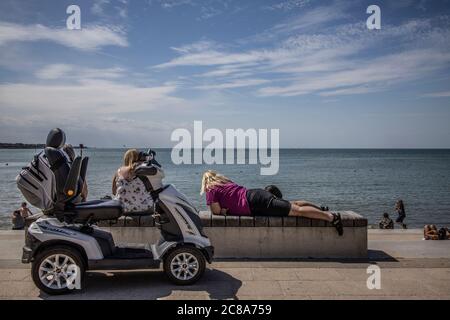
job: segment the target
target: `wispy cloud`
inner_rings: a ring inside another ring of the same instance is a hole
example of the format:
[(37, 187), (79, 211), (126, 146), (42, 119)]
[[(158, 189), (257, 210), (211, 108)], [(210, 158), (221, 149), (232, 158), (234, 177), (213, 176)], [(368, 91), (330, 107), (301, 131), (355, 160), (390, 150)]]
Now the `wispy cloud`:
[(111, 46), (128, 47), (128, 42), (124, 31), (116, 27), (95, 25), (85, 26), (80, 30), (69, 30), (65, 28), (52, 28), (41, 25), (23, 25), (11, 23), (0, 22), (0, 47), (12, 42), (25, 42), (48, 41), (54, 42), (66, 47), (73, 48), (84, 51), (94, 51), (106, 46)]
[(307, 5), (307, 4), (311, 2), (311, 0), (286, 0), (288, 1), (283, 1), (275, 4), (263, 6), (263, 9), (272, 10), (281, 10), (288, 11), (294, 9), (301, 8)]
[(122, 18), (128, 18), (128, 8), (129, 0), (94, 0), (91, 9), (91, 11), (94, 15), (105, 18), (109, 16), (108, 12), (115, 12)]
[(450, 91), (440, 91), (442, 92), (438, 92), (423, 94), (422, 97), (433, 98), (443, 98), (450, 97)]
[[(340, 25), (336, 23), (352, 18), (349, 13), (350, 3), (348, 2), (335, 2), (333, 4), (327, 5), (321, 5), (310, 8), (306, 7), (292, 15), (271, 27), (256, 34), (239, 40), (239, 42), (243, 44), (248, 43), (268, 43), (290, 36), (298, 35), (299, 33), (306, 34), (310, 32), (317, 32), (328, 26), (332, 23), (336, 26)], [(296, 3), (295, 0), (289, 8), (289, 1), (285, 3), (281, 3), (281, 7), (277, 9), (282, 9), (285, 11), (292, 11), (292, 5)], [(308, 2), (305, 2), (301, 7), (306, 6)], [(331, 29), (328, 33), (333, 33)], [(274, 11), (276, 8), (272, 8)], [(299, 2), (300, 4), (304, 2)]]
[(263, 79), (237, 79), (235, 80), (223, 83), (216, 84), (202, 85), (195, 87), (198, 89), (206, 90), (217, 89), (225, 89), (238, 88), (243, 87), (256, 86), (270, 82), (269, 80)]
[(213, 18), (226, 12), (237, 12), (240, 8), (237, 3), (230, 0), (151, 0), (148, 2), (152, 5), (156, 4), (167, 10), (175, 9), (179, 7), (186, 6), (194, 7), (199, 12), (197, 20), (204, 20)]
[(161, 7), (169, 9), (185, 5), (194, 5), (196, 1), (192, 0), (149, 0), (150, 4), (157, 3), (159, 3)]
[(173, 85), (163, 85), (151, 87), (139, 87), (132, 85), (103, 80), (86, 80), (78, 84), (57, 85), (26, 83), (12, 83), (0, 85), (0, 104), (4, 110), (14, 110), (14, 112), (37, 112), (49, 115), (63, 111), (65, 115), (89, 112), (93, 114), (110, 114), (152, 110), (169, 106), (181, 105), (182, 99), (171, 96), (177, 88)]
[(327, 24), (350, 17), (346, 9), (349, 7), (349, 3), (342, 2), (335, 5), (323, 6), (316, 7), (306, 11), (282, 23), (278, 24), (273, 27), (272, 32), (283, 33), (289, 33), (313, 27), (327, 23)]
[(91, 8), (91, 12), (96, 15), (104, 15), (105, 13), (105, 7), (110, 4), (110, 0), (94, 0)]
[[(362, 61), (354, 67), (349, 69), (338, 72), (332, 72), (321, 75), (314, 75), (300, 78), (291, 84), (286, 86), (268, 87), (260, 89), (259, 93), (264, 96), (278, 95), (285, 96), (294, 96), (308, 94), (323, 91), (330, 91), (320, 93), (327, 96), (343, 94), (372, 92), (381, 88), (392, 88), (393, 84), (401, 82), (410, 81), (422, 77), (431, 72), (439, 70), (441, 67), (450, 63), (450, 53), (438, 53), (431, 50), (423, 50), (407, 51), (374, 59), (370, 61)], [(364, 89), (360, 86), (366, 86)]]
[(35, 76), (40, 79), (45, 80), (56, 80), (60, 81), (69, 80), (74, 81), (72, 80), (80, 81), (92, 79), (115, 79), (120, 78), (125, 76), (125, 69), (119, 67), (107, 68), (89, 68), (66, 64), (52, 64), (44, 67), (40, 69), (35, 72)]
[(259, 60), (265, 59), (264, 54), (258, 51), (242, 53), (234, 53), (220, 52), (216, 50), (206, 50), (208, 51), (196, 52), (191, 52), (188, 54), (183, 55), (168, 62), (153, 66), (158, 69), (180, 66), (209, 66), (220, 65), (235, 64), (255, 62)]
[[(205, 72), (197, 73), (196, 77), (205, 79), (205, 83), (194, 87), (196, 89), (207, 89), (214, 90), (229, 89), (247, 86), (260, 86), (255, 93), (259, 96), (296, 96), (310, 94), (317, 94), (321, 96), (331, 96), (357, 94), (362, 94), (390, 89), (392, 85), (412, 81), (431, 74), (449, 66), (450, 56), (447, 52), (450, 48), (446, 41), (450, 35), (449, 29), (444, 26), (435, 26), (430, 19), (418, 19), (408, 21), (396, 26), (384, 24), (382, 32), (370, 32), (363, 23), (354, 23), (340, 24), (330, 29), (326, 28), (320, 31), (309, 31), (298, 35), (289, 36), (272, 47), (238, 51), (234, 46), (218, 45), (213, 42), (204, 41), (174, 49), (178, 56), (167, 62), (155, 66), (156, 70), (185, 66), (194, 66), (208, 68)], [(323, 7), (310, 10), (307, 16), (316, 17), (316, 12), (323, 12)], [(377, 55), (363, 55), (370, 50), (378, 51)], [(288, 28), (284, 33), (290, 35), (292, 28)]]

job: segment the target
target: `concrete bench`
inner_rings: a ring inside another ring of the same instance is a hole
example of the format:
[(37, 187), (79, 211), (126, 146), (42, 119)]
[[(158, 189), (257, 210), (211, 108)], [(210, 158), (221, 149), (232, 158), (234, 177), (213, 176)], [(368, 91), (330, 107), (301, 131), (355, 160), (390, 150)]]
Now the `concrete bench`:
[[(200, 215), (206, 233), (215, 247), (215, 257), (220, 258), (257, 258), (261, 259), (280, 258), (330, 258), (351, 259), (367, 257), (367, 219), (351, 211), (341, 211), (344, 227), (344, 236), (339, 237), (334, 227), (328, 222), (300, 217), (255, 217), (215, 216), (203, 210)], [(99, 225), (104, 228), (109, 229), (113, 234), (117, 242), (131, 242), (135, 243), (146, 242), (156, 242), (159, 238), (159, 233), (151, 216), (142, 216), (138, 217), (122, 217), (116, 221), (103, 221)]]

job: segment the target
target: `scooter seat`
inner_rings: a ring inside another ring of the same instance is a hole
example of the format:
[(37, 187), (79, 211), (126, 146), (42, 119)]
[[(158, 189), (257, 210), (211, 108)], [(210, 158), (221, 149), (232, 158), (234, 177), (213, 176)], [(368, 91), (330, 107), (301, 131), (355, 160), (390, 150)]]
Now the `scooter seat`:
[(89, 201), (75, 204), (67, 208), (65, 211), (71, 215), (74, 223), (95, 222), (105, 220), (113, 220), (119, 218), (123, 213), (123, 209), (120, 201), (116, 200), (92, 200), (94, 201)]

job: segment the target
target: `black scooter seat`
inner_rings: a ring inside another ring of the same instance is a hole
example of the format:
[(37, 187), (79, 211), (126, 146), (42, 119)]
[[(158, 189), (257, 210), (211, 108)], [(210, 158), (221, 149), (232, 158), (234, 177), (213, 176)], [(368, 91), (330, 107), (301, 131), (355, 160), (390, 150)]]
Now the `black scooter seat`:
[(118, 219), (123, 213), (123, 209), (120, 201), (116, 200), (94, 200), (70, 205), (66, 208), (65, 212), (71, 215), (74, 223), (97, 222), (97, 221)]

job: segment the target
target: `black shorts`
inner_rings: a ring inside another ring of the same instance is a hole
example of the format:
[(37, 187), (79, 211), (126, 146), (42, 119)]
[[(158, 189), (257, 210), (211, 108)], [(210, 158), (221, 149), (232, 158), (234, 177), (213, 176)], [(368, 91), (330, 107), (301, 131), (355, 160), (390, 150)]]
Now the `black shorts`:
[(248, 203), (253, 216), (288, 216), (291, 209), (291, 203), (286, 200), (277, 198), (271, 193), (265, 190), (261, 189), (249, 189), (246, 194)]
[(398, 216), (396, 220), (397, 223), (403, 223), (404, 218), (405, 220), (406, 215), (402, 215), (402, 214)]

